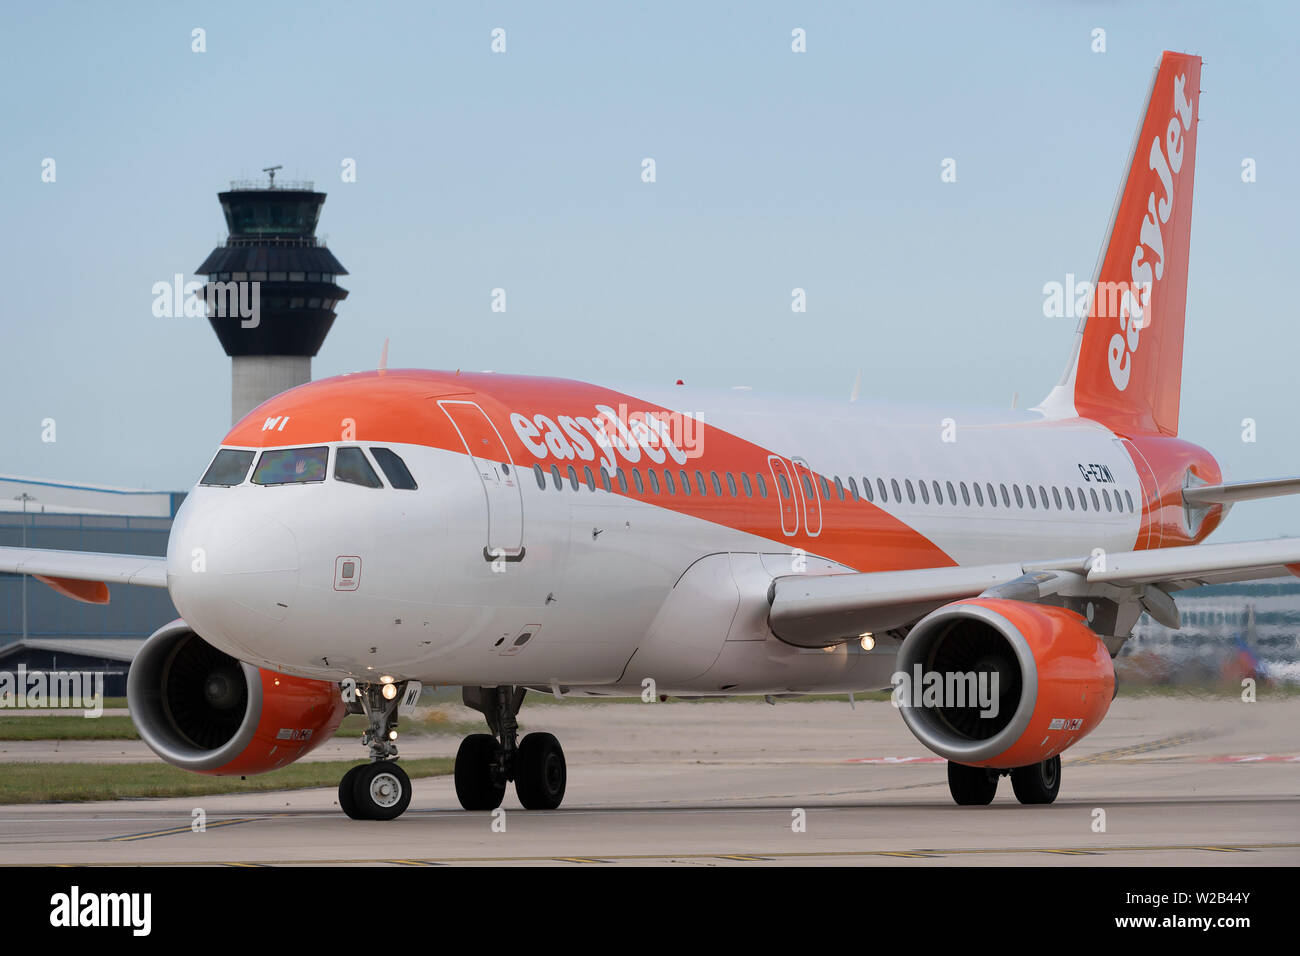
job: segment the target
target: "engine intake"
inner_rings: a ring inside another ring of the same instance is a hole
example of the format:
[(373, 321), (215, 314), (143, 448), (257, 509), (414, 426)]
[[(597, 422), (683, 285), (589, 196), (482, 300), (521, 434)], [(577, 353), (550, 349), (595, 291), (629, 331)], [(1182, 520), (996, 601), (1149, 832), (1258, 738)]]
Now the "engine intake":
[(127, 677), (128, 709), (143, 740), (162, 759), (185, 770), (216, 775), (241, 775), (265, 772), (295, 761), (334, 734), (346, 711), (335, 684), (269, 672), (239, 661), (207, 643), (180, 619), (155, 632), (136, 655)]
[(962, 764), (1004, 769), (1030, 765), (1062, 752), (1095, 728), (1106, 714), (1116, 686), (1113, 666), (1105, 646), (1078, 613), (1064, 609), (1003, 599), (974, 599), (952, 603), (926, 616), (914, 627), (899, 649), (897, 660), (900, 676), (895, 692), (906, 725), (925, 746), (941, 756)]

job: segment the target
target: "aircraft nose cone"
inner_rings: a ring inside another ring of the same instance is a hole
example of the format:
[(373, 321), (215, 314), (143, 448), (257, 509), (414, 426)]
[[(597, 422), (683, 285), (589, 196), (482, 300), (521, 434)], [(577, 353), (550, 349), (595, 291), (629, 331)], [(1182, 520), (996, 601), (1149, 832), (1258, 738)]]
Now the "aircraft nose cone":
[(169, 541), (167, 564), (169, 593), (182, 617), (207, 641), (242, 659), (263, 656), (259, 644), (274, 633), (288, 615), (296, 600), (299, 570), (297, 541), (289, 527), (262, 509), (220, 497), (226, 488), (212, 494), (199, 493), (188, 498), (176, 516)]

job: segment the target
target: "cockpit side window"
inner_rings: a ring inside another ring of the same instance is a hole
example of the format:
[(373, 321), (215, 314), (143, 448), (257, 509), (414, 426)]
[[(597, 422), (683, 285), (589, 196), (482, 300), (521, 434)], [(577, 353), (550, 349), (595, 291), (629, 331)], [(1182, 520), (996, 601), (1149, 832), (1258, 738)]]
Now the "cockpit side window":
[(382, 486), (381, 482), (359, 447), (339, 447), (336, 452), (334, 468), (334, 476), (336, 480), (371, 488), (378, 488)]
[(404, 490), (416, 490), (418, 486), (400, 456), (387, 447), (371, 447), (370, 451), (384, 473), (393, 488)]
[(242, 484), (246, 477), (254, 456), (254, 451), (230, 449), (220, 449), (200, 481), (200, 485), (229, 487)]
[(252, 477), (253, 483), (261, 485), (275, 485), (293, 483), (324, 482), (327, 471), (328, 448), (322, 446), (305, 448), (275, 449), (264, 451), (258, 461)]

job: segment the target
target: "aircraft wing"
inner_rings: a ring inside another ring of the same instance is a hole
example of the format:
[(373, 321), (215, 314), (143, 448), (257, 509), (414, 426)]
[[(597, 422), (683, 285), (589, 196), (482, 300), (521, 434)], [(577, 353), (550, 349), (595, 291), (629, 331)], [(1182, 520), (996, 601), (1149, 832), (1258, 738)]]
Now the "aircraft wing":
[(784, 576), (774, 579), (770, 593), (769, 623), (777, 637), (800, 646), (819, 646), (867, 631), (881, 631), (907, 624), (951, 601), (978, 596), (1001, 597), (1034, 602), (1054, 594), (1111, 596), (1127, 591), (1161, 622), (1177, 627), (1177, 613), (1168, 592), (1207, 584), (1300, 574), (1300, 537), (1110, 553), (1098, 559), (1088, 556), (1056, 560), (882, 572)]
[(61, 550), (0, 547), (0, 572), (30, 574), (66, 596), (88, 603), (105, 604), (109, 601), (108, 583), (116, 583), (163, 588), (167, 586), (165, 557)]

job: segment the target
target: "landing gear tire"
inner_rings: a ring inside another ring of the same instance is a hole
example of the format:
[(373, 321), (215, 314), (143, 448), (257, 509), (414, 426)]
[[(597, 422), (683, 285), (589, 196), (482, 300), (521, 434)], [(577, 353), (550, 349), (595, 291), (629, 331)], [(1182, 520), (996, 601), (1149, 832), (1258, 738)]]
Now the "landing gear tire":
[(383, 821), (395, 819), (407, 809), (411, 799), (412, 789), (408, 775), (394, 761), (379, 761), (357, 767), (352, 772), (352, 796), (357, 814), (357, 818)]
[(517, 796), (524, 808), (532, 810), (553, 810), (560, 806), (566, 789), (567, 769), (564, 755), (558, 740), (550, 733), (533, 733), (524, 737), (519, 746), (515, 759), (515, 786)]
[(998, 773), (984, 768), (964, 765), (949, 760), (947, 767), (947, 773), (950, 792), (956, 804), (964, 806), (989, 805), (996, 794), (998, 782)]
[(353, 786), (357, 773), (364, 765), (358, 765), (351, 768), (346, 772), (339, 785), (338, 792), (338, 800), (340, 807), (347, 816), (352, 819), (363, 819), (359, 812), (357, 803), (353, 794)]
[(1057, 755), (1045, 761), (1028, 766), (1013, 769), (1010, 774), (1014, 794), (1021, 804), (1029, 805), (1053, 803), (1059, 792), (1061, 781), (1061, 758)]
[(493, 810), (500, 806), (505, 792), (505, 782), (496, 772), (497, 741), (492, 734), (476, 734), (465, 737), (461, 744), (455, 759), (454, 778), (457, 797), (463, 809), (472, 811)]

